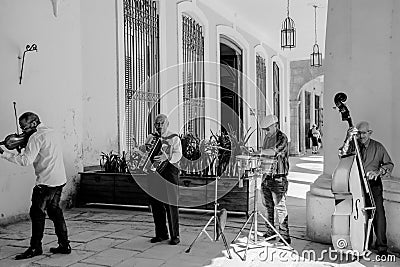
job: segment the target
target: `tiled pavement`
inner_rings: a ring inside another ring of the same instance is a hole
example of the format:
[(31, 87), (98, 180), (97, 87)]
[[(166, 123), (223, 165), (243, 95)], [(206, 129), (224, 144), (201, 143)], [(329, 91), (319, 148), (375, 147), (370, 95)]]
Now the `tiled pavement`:
[[(245, 261), (242, 260), (244, 254), (243, 250), (246, 243), (246, 235), (241, 235), (237, 243), (229, 247), (233, 259), (229, 259), (222, 240), (215, 242), (211, 242), (204, 233), (188, 254), (185, 251), (206, 223), (212, 214), (201, 212), (197, 213), (181, 211), (180, 215), (181, 243), (176, 246), (169, 245), (168, 240), (154, 245), (148, 241), (154, 235), (152, 217), (147, 209), (90, 207), (76, 208), (65, 211), (71, 244), (73, 249), (70, 255), (53, 255), (49, 252), (49, 248), (56, 245), (56, 238), (52, 224), (50, 220), (46, 220), (46, 228), (43, 243), (44, 254), (27, 260), (17, 261), (13, 259), (15, 255), (25, 250), (29, 244), (30, 228), (30, 221), (24, 221), (0, 228), (0, 266), (60, 266), (83, 267), (103, 266), (152, 267), (161, 266), (165, 267), (188, 266), (337, 266), (400, 266), (400, 258), (395, 258), (396, 262), (377, 262), (375, 253), (370, 255), (371, 260), (347, 261), (336, 254), (321, 253), (322, 251), (332, 249), (331, 245), (312, 242), (305, 236), (305, 193), (309, 190), (309, 186), (318, 176), (322, 170), (322, 156), (291, 157), (290, 185), (288, 197), (289, 220), (294, 251), (291, 252), (280, 243), (264, 242), (259, 244), (259, 249), (251, 245)], [(233, 240), (246, 220), (246, 216), (229, 214), (226, 227), (224, 232), (229, 243)], [(264, 231), (263, 223), (259, 223), (259, 230)], [(208, 231), (212, 237), (213, 228), (211, 225)], [(307, 256), (307, 260), (299, 256)], [(321, 254), (325, 257), (320, 258)]]

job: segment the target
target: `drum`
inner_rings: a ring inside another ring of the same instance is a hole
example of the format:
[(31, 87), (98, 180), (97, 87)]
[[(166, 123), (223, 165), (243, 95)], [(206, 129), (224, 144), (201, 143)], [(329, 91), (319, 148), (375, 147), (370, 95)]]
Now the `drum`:
[(253, 169), (257, 167), (258, 163), (258, 159), (259, 158), (246, 155), (240, 155), (236, 156), (236, 161), (238, 168), (244, 171), (245, 170), (251, 171)]
[(275, 174), (277, 165), (277, 160), (273, 158), (263, 157), (262, 157), (258, 160), (260, 160), (260, 168), (262, 173), (265, 174), (270, 175)]
[(239, 188), (243, 187), (243, 178), (253, 175), (255, 170), (258, 169), (259, 165), (259, 161), (257, 157), (250, 156), (246, 155), (239, 155), (237, 156), (236, 157), (236, 162), (238, 169)]

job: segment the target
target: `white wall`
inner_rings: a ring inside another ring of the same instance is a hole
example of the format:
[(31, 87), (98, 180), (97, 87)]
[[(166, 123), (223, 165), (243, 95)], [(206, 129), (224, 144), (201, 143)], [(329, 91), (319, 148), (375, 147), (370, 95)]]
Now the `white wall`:
[(381, 142), (388, 151), (395, 165), (391, 178), (383, 181), (384, 195), (384, 203), (388, 225), (387, 234), (389, 248), (396, 251), (400, 251), (400, 237), (397, 226), (400, 222), (400, 183), (398, 177), (400, 177), (400, 145), (399, 141), (400, 133), (400, 125), (398, 120), (400, 96), (399, 90), (400, 78), (398, 74), (400, 70), (400, 53), (398, 49), (400, 42), (399, 28), (400, 24), (400, 6), (398, 1), (377, 1), (371, 0), (359, 1), (329, 1), (327, 30), (325, 67), (324, 116), (324, 174), (315, 181), (307, 195), (307, 232), (312, 239), (326, 242), (330, 242), (330, 222), (334, 207), (333, 195), (330, 190), (331, 176), (338, 163), (337, 150), (342, 144), (348, 127), (347, 122), (341, 121), (341, 117), (337, 110), (327, 108), (333, 105), (333, 100), (336, 93), (345, 92), (349, 98), (346, 103), (354, 123), (363, 120), (370, 121), (370, 127), (373, 131), (372, 138)]
[[(83, 166), (98, 165), (101, 152), (109, 153), (112, 150), (118, 153), (118, 131), (119, 119), (118, 112), (119, 106), (118, 91), (121, 95), (121, 101), (124, 101), (124, 84), (118, 84), (118, 77), (124, 74), (124, 69), (119, 70), (118, 59), (117, 40), (116, 1), (106, 0), (87, 0), (80, 1), (81, 5), (81, 47), (82, 87), (83, 123)], [(118, 12), (123, 13), (122, 7), (120, 5)], [(121, 37), (123, 43), (123, 34)]]
[[(81, 101), (82, 77), (80, 43), (80, 8), (78, 2), (70, 1), (63, 2), (60, 10), (59, 17), (54, 17), (51, 2), (47, 0), (30, 1), (26, 0), (2, 0), (0, 4), (0, 85), (2, 96), (0, 100), (0, 134), (1, 138), (16, 131), (12, 102), (16, 101), (19, 115), (26, 111), (36, 112), (40, 117), (43, 123), (56, 129), (60, 132), (64, 140), (64, 159), (68, 177), (68, 182), (61, 199), (70, 201), (70, 196), (74, 191), (74, 187), (78, 178), (77, 173), (80, 168), (82, 125), (82, 105)], [(1, 159), (0, 164), (0, 222), (28, 212), (31, 192), (35, 179), (32, 166), (28, 167), (19, 167)], [(39, 51), (26, 53), (22, 85), (19, 84), (21, 61), (16, 58), (22, 55), (26, 45), (36, 43)]]
[[(82, 166), (98, 165), (101, 152), (118, 151), (118, 92), (120, 84), (118, 82), (119, 72), (117, 42), (116, 1), (103, 0), (67, 1), (60, 1), (58, 18), (54, 16), (51, 1), (45, 0), (30, 1), (26, 0), (6, 0), (0, 2), (0, 64), (2, 96), (0, 100), (1, 127), (0, 136), (16, 132), (12, 102), (17, 101), (19, 114), (28, 110), (38, 113), (43, 123), (53, 127), (61, 133), (64, 143), (63, 151), (68, 180), (62, 199), (70, 204), (76, 191), (75, 187), (79, 180), (78, 172), (82, 170)], [(35, 179), (32, 166), (26, 167), (19, 167), (2, 160), (0, 164), (0, 222), (5, 222), (27, 213), (30, 203), (31, 190)], [(24, 50), (26, 45), (36, 43), (39, 51), (26, 54), (22, 85), (18, 84), (19, 80), (20, 62), (17, 58)]]
[[(388, 4), (378, 3), (374, 1), (365, 1), (362, 6), (357, 5), (357, 1), (342, 2), (329, 4), (340, 9), (329, 13), (327, 33), (326, 68), (324, 103), (325, 107), (333, 106), (334, 95), (338, 92), (345, 92), (348, 96), (347, 105), (354, 122), (365, 120), (370, 121), (370, 126), (374, 131), (372, 138), (380, 141), (384, 144), (395, 163), (400, 161), (398, 135), (398, 121), (395, 121), (395, 111), (399, 111), (398, 77), (399, 69), (394, 55), (398, 57), (397, 44), (391, 41), (391, 35), (396, 33), (397, 26), (393, 24), (392, 18), (396, 17), (397, 13), (392, 13), (392, 1), (384, 1)], [(332, 138), (327, 138), (326, 147), (327, 151), (336, 151), (343, 141), (348, 124), (340, 120), (340, 115), (337, 110), (326, 108), (324, 114), (326, 132)], [(336, 166), (337, 158), (336, 153), (325, 153), (324, 173), (331, 174)], [(394, 176), (400, 177), (400, 168), (396, 167), (393, 173)], [(373, 39), (370, 34), (374, 33)], [(373, 11), (374, 17), (370, 15)], [(368, 16), (368, 20), (364, 19)]]

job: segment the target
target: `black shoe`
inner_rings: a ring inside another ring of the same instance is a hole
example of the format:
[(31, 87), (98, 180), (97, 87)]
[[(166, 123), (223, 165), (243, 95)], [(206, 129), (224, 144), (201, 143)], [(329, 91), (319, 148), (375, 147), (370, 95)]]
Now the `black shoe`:
[(379, 251), (378, 250), (377, 255), (382, 256), (388, 256), (388, 252), (385, 250), (383, 251)]
[(160, 237), (156, 236), (156, 237), (151, 238), (150, 242), (152, 243), (156, 243), (161, 242), (170, 238), (168, 236)]
[(57, 247), (50, 248), (50, 252), (54, 254), (70, 254), (71, 252), (71, 248), (69, 244), (67, 245), (60, 245)]
[[(291, 243), (291, 238), (289, 237), (287, 238), (283, 238), (286, 242), (287, 243), (290, 245)], [(280, 240), (282, 241), (282, 239)], [(282, 243), (283, 243), (284, 242), (282, 242)]]
[(41, 255), (43, 253), (42, 248), (35, 248), (29, 247), (26, 251), (22, 253), (15, 256), (15, 260), (19, 260), (31, 258), (35, 256)]
[(170, 245), (176, 245), (180, 243), (180, 241), (179, 237), (173, 237), (175, 238), (171, 238), (171, 240), (169, 242)]

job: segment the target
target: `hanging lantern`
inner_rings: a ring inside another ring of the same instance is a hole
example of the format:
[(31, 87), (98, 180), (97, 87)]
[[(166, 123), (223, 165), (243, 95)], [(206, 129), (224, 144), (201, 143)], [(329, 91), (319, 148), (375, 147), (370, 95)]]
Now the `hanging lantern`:
[(316, 11), (317, 7), (318, 6), (314, 5), (315, 21), (315, 43), (313, 46), (312, 52), (310, 56), (310, 63), (311, 67), (318, 67), (322, 66), (322, 53), (320, 53), (318, 44), (317, 43), (317, 39), (316, 20)]
[(296, 47), (296, 33), (295, 24), (292, 18), (290, 18), (289, 13), (289, 0), (287, 2), (287, 18), (283, 21), (282, 25), (281, 34), (281, 48), (283, 49), (288, 48), (290, 49)]
[(312, 67), (318, 67), (322, 66), (322, 53), (319, 52), (319, 48), (318, 44), (314, 44), (313, 49), (313, 51), (311, 55), (310, 56), (310, 63)]

